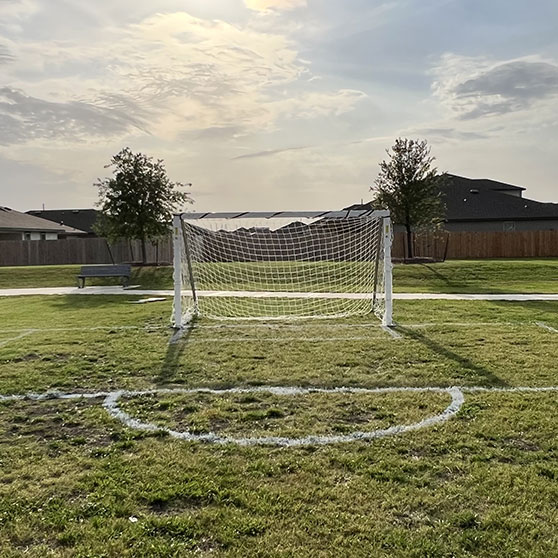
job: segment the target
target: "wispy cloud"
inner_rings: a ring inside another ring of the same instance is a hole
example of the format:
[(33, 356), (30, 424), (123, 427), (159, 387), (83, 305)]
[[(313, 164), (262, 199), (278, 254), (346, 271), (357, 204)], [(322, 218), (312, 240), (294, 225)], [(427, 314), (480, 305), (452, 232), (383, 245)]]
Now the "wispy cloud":
[(2, 44), (0, 44), (0, 65), (2, 64), (6, 64), (14, 61), (16, 59), (15, 58), (8, 47)]
[(428, 141), (437, 140), (472, 141), (486, 139), (490, 137), (488, 134), (484, 133), (459, 130), (459, 129), (447, 127), (442, 127), (438, 128), (417, 128), (408, 130), (402, 135), (408, 135), (426, 138)]
[(26, 95), (22, 92), (8, 87), (1, 87), (0, 93), (0, 144), (6, 145), (34, 140), (71, 140), (91, 138), (104, 138), (124, 133), (134, 128), (141, 128), (141, 123), (128, 116), (126, 112), (116, 109), (105, 108), (82, 102), (74, 101), (58, 103), (46, 101)]
[(273, 149), (244, 154), (239, 156), (234, 157), (233, 160), (248, 159), (255, 158), (268, 157), (287, 152), (304, 150), (309, 148), (309, 146), (297, 146), (295, 147), (290, 147), (277, 149)]
[[(186, 131), (228, 129), (259, 132), (272, 127), (279, 118), (312, 118), (341, 114), (352, 109), (364, 93), (348, 90), (299, 93), (287, 88), (302, 78), (308, 79), (307, 65), (298, 58), (297, 52), (286, 37), (220, 21), (197, 18), (184, 12), (152, 15), (139, 23), (119, 29), (117, 40), (109, 32), (103, 41), (79, 44), (59, 41), (27, 42), (19, 47), (17, 68), (13, 68), (8, 80), (17, 85), (16, 100), (12, 99), (27, 116), (20, 122), (6, 116), (8, 127), (4, 132), (3, 142), (31, 140), (41, 137), (68, 137), (72, 131), (80, 135), (92, 126), (89, 116), (93, 111), (101, 116), (104, 126), (93, 126), (92, 135), (127, 133), (131, 128), (148, 130), (156, 136), (169, 139), (178, 137)], [(100, 75), (81, 77), (79, 69), (93, 66), (99, 69)], [(62, 115), (66, 125), (62, 134), (53, 114)], [(32, 113), (25, 108), (42, 101), (41, 110)], [(90, 125), (82, 127), (75, 123), (86, 121)], [(33, 74), (32, 82), (26, 77)]]
[(433, 85), (434, 92), (442, 102), (452, 110), (460, 119), (469, 120), (490, 116), (504, 115), (530, 109), (540, 102), (558, 97), (558, 63), (541, 60), (536, 57), (530, 57), (505, 61), (492, 61), (482, 58), (472, 58), (446, 54), (434, 71), (437, 77)]

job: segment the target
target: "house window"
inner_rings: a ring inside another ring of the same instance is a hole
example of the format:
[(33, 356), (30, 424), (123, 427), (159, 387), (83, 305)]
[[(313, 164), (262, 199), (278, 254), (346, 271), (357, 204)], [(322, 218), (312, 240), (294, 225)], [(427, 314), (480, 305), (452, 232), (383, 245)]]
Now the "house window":
[(27, 232), (25, 232), (23, 236), (23, 239), (27, 241), (30, 240), (31, 240), (31, 233)]
[(514, 222), (504, 222), (503, 225), (503, 231), (506, 232), (512, 232), (516, 230), (516, 223)]
[(46, 240), (46, 233), (41, 233), (40, 236), (40, 240)]

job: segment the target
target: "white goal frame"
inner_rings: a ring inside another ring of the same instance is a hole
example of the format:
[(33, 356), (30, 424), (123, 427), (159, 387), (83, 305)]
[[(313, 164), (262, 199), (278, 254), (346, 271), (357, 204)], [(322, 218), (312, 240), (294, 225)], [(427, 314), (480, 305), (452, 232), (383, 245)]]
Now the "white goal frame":
[[(173, 256), (174, 302), (172, 318), (172, 326), (179, 330), (189, 322), (183, 318), (183, 264), (187, 263), (189, 288), (188, 292), (193, 301), (193, 310), (190, 319), (201, 314), (198, 304), (199, 297), (254, 297), (299, 298), (375, 299), (376, 293), (331, 293), (259, 292), (249, 292), (240, 290), (230, 291), (198, 291), (191, 264), (191, 250), (183, 228), (183, 222), (200, 222), (212, 220), (225, 220), (230, 221), (246, 219), (272, 220), (276, 218), (298, 220), (317, 220), (326, 218), (335, 219), (343, 219), (365, 217), (381, 220), (380, 234), (382, 245), (382, 253), (377, 256), (382, 259), (382, 275), (380, 279), (383, 283), (384, 291), (383, 295), (384, 303), (381, 319), (383, 327), (393, 327), (392, 261), (391, 257), (393, 233), (389, 210), (346, 210), (340, 211), (227, 212), (221, 213), (181, 213), (173, 215)], [(369, 309), (372, 311), (372, 302)]]

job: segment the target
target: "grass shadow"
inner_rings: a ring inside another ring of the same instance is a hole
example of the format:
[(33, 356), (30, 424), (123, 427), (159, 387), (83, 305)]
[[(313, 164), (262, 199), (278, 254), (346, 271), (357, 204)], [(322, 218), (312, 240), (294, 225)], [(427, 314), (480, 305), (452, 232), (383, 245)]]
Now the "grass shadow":
[(168, 342), (165, 356), (159, 373), (156, 379), (156, 384), (166, 384), (172, 381), (176, 376), (178, 370), (181, 357), (185, 350), (195, 327), (195, 318), (183, 329), (173, 330)]
[(445, 275), (431, 265), (427, 264), (421, 264), (421, 267), (427, 270), (439, 280), (447, 286), (453, 289), (458, 289), (463, 287), (462, 283), (457, 282), (450, 279)]
[(482, 385), (504, 387), (509, 384), (485, 368), (476, 364), (468, 358), (460, 355), (454, 352), (443, 345), (435, 341), (419, 331), (397, 325), (396, 329), (407, 337), (419, 342), (433, 352), (449, 360), (453, 361), (470, 374), (470, 379), (476, 379), (484, 381)]
[(491, 301), (492, 305), (501, 309), (504, 309), (519, 321), (534, 322), (538, 320), (545, 322), (548, 321), (555, 324), (558, 323), (558, 301), (533, 300), (531, 301)]

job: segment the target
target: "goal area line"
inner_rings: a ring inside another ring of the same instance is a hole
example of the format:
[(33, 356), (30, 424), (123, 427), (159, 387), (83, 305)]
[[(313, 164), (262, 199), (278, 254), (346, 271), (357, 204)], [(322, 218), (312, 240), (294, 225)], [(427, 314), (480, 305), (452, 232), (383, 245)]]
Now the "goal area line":
[[(197, 295), (201, 297), (234, 298), (279, 298), (302, 299), (353, 299), (360, 300), (367, 299), (372, 300), (375, 298), (373, 293), (349, 293), (327, 292), (302, 292), (280, 291), (229, 291), (207, 290), (197, 291)], [(186, 292), (182, 292), (183, 296), (187, 296), (192, 293)], [(384, 295), (376, 295), (377, 299)]]
[[(558, 392), (558, 386), (534, 386), (498, 387), (470, 386), (436, 387), (407, 387), (401, 386), (369, 388), (349, 387), (326, 388), (293, 386), (251, 386), (253, 387), (211, 388), (204, 387), (180, 388), (161, 388), (142, 390), (101, 391), (89, 393), (67, 393), (55, 392), (0, 395), (0, 402), (14, 402), (21, 401), (40, 402), (58, 400), (90, 400), (103, 399), (101, 404), (110, 416), (127, 427), (135, 430), (161, 433), (177, 439), (192, 442), (203, 442), (221, 444), (233, 444), (241, 446), (280, 446), (287, 447), (324, 445), (360, 441), (371, 441), (375, 439), (404, 434), (441, 424), (455, 417), (465, 402), (465, 394), (495, 393), (537, 394)], [(119, 400), (126, 398), (149, 395), (167, 395), (210, 394), (218, 396), (236, 394), (259, 393), (263, 392), (284, 396), (291, 396), (317, 394), (350, 395), (409, 393), (445, 393), (452, 399), (444, 409), (417, 422), (390, 426), (389, 428), (364, 431), (356, 431), (345, 434), (317, 435), (306, 435), (298, 438), (278, 436), (250, 437), (233, 437), (212, 432), (198, 434), (188, 430), (178, 431), (134, 417), (119, 407)]]

